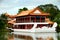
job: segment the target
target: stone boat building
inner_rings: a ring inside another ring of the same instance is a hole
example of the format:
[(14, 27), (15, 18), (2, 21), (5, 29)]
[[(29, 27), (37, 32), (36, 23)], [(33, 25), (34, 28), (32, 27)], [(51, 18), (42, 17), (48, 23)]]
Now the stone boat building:
[[(48, 13), (43, 12), (40, 8), (37, 7), (31, 10), (29, 10), (23, 11), (17, 14), (12, 16), (12, 15), (7, 14), (5, 15), (9, 17), (8, 23), (11, 27), (13, 29), (31, 29), (32, 28), (34, 24), (32, 23), (38, 23), (36, 27), (37, 28), (41, 28), (45, 26), (49, 28), (50, 26), (51, 28), (54, 22), (50, 21), (48, 17), (50, 14)], [(24, 25), (20, 25), (20, 23), (24, 24)], [(49, 24), (44, 24), (47, 22)], [(43, 24), (38, 24), (41, 23)], [(26, 23), (27, 24), (25, 24), (25, 23)]]

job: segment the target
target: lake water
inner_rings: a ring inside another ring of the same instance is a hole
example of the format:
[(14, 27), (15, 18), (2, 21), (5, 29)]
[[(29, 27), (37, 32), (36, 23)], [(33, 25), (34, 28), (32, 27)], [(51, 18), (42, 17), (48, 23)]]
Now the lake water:
[(9, 32), (11, 33), (7, 32), (0, 32), (0, 40), (60, 40), (60, 33), (28, 33), (16, 32)]

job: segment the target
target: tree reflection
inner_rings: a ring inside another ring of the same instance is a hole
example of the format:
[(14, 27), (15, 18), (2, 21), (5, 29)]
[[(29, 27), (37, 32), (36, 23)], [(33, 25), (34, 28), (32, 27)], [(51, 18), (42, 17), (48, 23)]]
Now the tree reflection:
[(60, 33), (58, 33), (57, 38), (59, 40), (60, 40)]
[(0, 32), (0, 40), (7, 40), (7, 32)]

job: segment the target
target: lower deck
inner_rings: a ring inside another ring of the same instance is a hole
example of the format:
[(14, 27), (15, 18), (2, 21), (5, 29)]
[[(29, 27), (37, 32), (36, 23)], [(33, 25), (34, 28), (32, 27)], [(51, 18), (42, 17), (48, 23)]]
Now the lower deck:
[[(30, 29), (35, 25), (33, 24), (26, 24), (24, 25), (15, 25), (11, 28), (14, 29)], [(45, 27), (43, 26), (50, 28), (48, 27), (52, 27), (52, 25), (50, 24), (37, 24), (36, 28), (40, 28)]]

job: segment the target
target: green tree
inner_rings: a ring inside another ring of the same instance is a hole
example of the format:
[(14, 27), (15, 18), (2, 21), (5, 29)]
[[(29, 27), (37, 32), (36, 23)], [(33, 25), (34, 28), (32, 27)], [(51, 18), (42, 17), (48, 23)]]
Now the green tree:
[(23, 11), (25, 11), (29, 9), (25, 7), (23, 9), (19, 9), (18, 12), (19, 13)]
[(7, 26), (7, 16), (4, 15), (6, 14), (1, 14), (0, 17), (0, 30), (2, 30), (6, 28)]
[(47, 5), (42, 5), (38, 6), (41, 10), (45, 12), (50, 13), (50, 17), (49, 15), (50, 20), (58, 23), (58, 25), (56, 29), (59, 30), (60, 30), (60, 11), (57, 6), (56, 6), (52, 4), (45, 4)]
[(55, 17), (54, 21), (58, 23), (58, 27), (56, 28), (58, 33), (60, 30), (60, 11)]
[(38, 6), (39, 8), (45, 12), (50, 13), (49, 19), (50, 18), (53, 22), (55, 18), (55, 17), (59, 12), (59, 11), (58, 7), (52, 4), (45, 4), (47, 5), (42, 5)]

